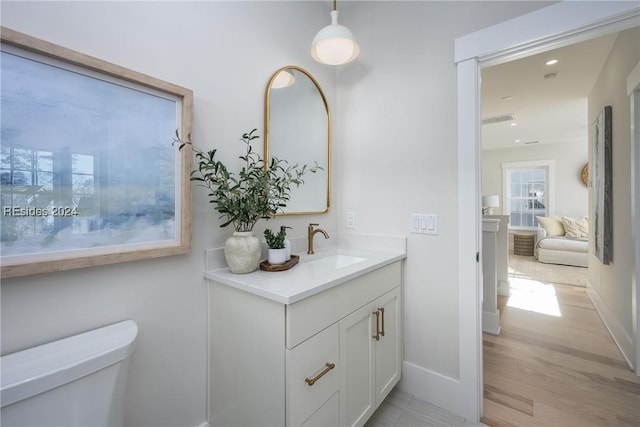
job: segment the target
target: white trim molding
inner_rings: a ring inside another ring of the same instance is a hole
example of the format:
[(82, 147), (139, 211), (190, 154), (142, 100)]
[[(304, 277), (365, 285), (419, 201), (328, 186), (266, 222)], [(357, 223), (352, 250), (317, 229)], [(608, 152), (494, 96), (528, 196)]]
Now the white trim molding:
[(482, 375), (481, 290), (480, 269), (475, 256), (480, 245), (479, 227), (480, 219), (480, 154), (480, 95), (479, 78), (480, 68), (498, 64), (637, 26), (640, 15), (640, 6), (637, 1), (563, 1), (479, 31), (462, 36), (455, 40), (454, 58), (457, 65), (458, 83), (458, 215), (459, 243), (458, 263), (459, 297), (459, 350), (460, 370), (459, 387), (441, 392), (454, 401), (459, 400), (460, 414), (470, 421), (479, 421), (482, 415), (483, 380)]
[(640, 295), (640, 186), (638, 183), (640, 172), (640, 63), (638, 63), (627, 78), (627, 94), (630, 98), (631, 150), (631, 194), (632, 198), (631, 209), (632, 207), (631, 217), (636, 219), (632, 224), (632, 238), (635, 243), (635, 268), (632, 273), (632, 318), (633, 336), (636, 337), (634, 350), (636, 355), (633, 359), (636, 376), (640, 376), (640, 303), (639, 299)]
[(482, 242), (481, 213), (480, 123), (480, 69), (475, 58), (457, 64), (458, 78), (458, 234), (459, 262), (458, 278), (459, 296), (459, 386), (456, 394), (446, 397), (462, 407), (462, 411), (458, 412), (468, 420), (478, 422), (482, 416), (483, 394), (482, 353), (482, 271), (481, 246)]
[(504, 62), (506, 56), (510, 61), (531, 55), (637, 26), (640, 7), (636, 1), (587, 1), (579, 2), (568, 0), (551, 5), (499, 24), (460, 37), (455, 40), (455, 48), (454, 59), (456, 63), (475, 58), (482, 62), (481, 66), (495, 65), (494, 61)]

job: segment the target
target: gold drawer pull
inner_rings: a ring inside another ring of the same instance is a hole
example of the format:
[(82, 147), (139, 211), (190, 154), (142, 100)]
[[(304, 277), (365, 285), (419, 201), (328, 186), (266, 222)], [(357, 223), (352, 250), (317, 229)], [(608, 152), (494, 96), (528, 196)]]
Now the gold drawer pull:
[(305, 378), (305, 382), (310, 386), (313, 386), (315, 383), (317, 381), (327, 373), (331, 370), (335, 368), (335, 364), (327, 362), (323, 371), (322, 371), (313, 378), (309, 379), (310, 378)]
[(382, 327), (380, 333), (381, 336), (385, 336), (385, 331), (384, 320), (385, 318), (384, 313), (385, 309), (382, 307), (380, 307), (379, 310), (381, 312), (381, 316), (382, 320), (381, 321)]
[(374, 335), (371, 337), (378, 341), (380, 340), (380, 311), (378, 310), (372, 313), (376, 316), (376, 335)]

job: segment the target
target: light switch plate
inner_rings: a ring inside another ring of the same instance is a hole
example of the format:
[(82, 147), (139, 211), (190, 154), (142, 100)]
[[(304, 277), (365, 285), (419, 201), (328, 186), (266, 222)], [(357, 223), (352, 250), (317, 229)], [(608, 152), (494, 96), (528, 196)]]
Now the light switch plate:
[(410, 232), (414, 234), (423, 234), (438, 235), (438, 215), (430, 214), (411, 214)]

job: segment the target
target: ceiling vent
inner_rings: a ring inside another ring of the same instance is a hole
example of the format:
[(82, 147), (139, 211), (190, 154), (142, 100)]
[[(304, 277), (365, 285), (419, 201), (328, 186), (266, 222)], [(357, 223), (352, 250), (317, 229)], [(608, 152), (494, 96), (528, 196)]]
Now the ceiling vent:
[(516, 119), (516, 117), (514, 113), (508, 113), (510, 114), (499, 115), (486, 118), (482, 120), (482, 125), (498, 123), (510, 121), (512, 121)]
[(538, 141), (530, 141), (523, 143), (526, 145), (534, 144), (538, 144), (540, 142)]

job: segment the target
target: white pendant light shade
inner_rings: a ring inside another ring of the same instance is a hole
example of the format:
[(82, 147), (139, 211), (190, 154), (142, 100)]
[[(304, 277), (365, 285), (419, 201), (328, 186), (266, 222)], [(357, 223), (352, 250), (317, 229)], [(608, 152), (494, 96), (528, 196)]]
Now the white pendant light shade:
[(338, 11), (334, 10), (330, 12), (332, 20), (331, 24), (321, 29), (316, 35), (313, 40), (311, 48), (311, 55), (317, 61), (324, 64), (333, 65), (339, 65), (349, 63), (358, 57), (360, 50), (353, 34), (347, 27), (338, 24)]

